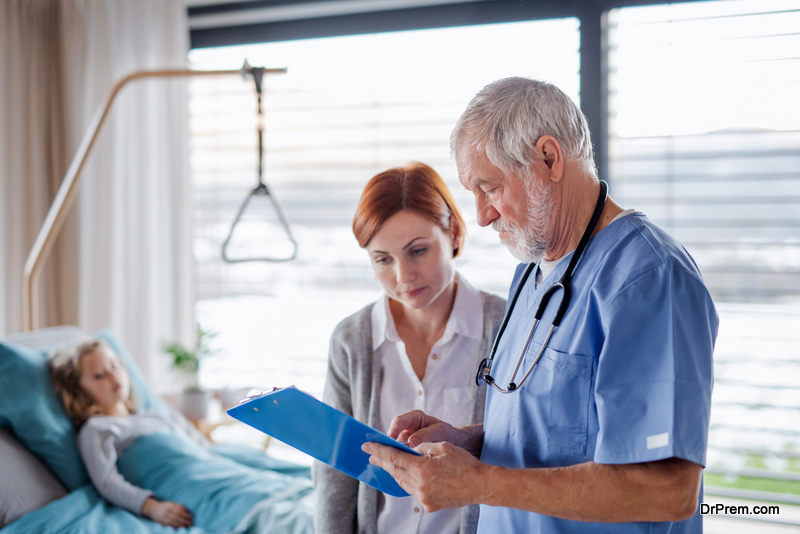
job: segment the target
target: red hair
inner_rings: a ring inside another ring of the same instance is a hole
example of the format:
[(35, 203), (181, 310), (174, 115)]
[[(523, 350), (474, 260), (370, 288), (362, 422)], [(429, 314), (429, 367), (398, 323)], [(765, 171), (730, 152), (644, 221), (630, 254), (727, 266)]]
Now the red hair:
[(457, 240), (454, 244), (453, 257), (457, 257), (463, 248), (466, 226), (449, 189), (439, 174), (428, 165), (418, 162), (412, 162), (400, 167), (392, 168), (373, 177), (365, 187), (358, 204), (353, 223), (353, 232), (361, 248), (366, 247), (385, 221), (400, 211), (408, 210), (418, 214), (429, 220), (446, 232), (451, 230), (452, 224), (456, 224), (460, 230)]

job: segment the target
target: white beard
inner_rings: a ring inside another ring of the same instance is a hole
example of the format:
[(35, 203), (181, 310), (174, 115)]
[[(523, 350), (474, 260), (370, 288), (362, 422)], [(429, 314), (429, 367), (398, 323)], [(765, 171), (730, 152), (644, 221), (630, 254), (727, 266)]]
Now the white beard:
[(525, 182), (526, 199), (528, 220), (526, 225), (521, 228), (509, 222), (498, 220), (494, 222), (492, 226), (495, 231), (505, 231), (510, 233), (512, 237), (501, 241), (515, 258), (524, 263), (535, 263), (540, 261), (544, 256), (550, 245), (550, 240), (547, 231), (554, 203), (550, 189), (546, 187), (535, 177), (530, 177)]

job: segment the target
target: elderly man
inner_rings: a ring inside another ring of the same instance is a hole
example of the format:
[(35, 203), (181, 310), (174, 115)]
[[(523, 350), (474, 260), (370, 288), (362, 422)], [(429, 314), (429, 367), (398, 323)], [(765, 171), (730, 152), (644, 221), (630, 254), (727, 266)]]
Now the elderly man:
[(718, 323), (715, 309), (694, 261), (680, 244), (638, 212), (623, 209), (606, 194), (606, 185), (596, 178), (588, 124), (578, 107), (554, 85), (529, 79), (511, 78), (492, 83), (476, 95), (458, 122), (450, 140), (461, 183), (475, 195), (479, 225), (491, 225), (514, 256), (522, 262), (514, 278), (505, 329), (496, 343), (496, 354), (478, 375), (489, 384), (483, 425), (456, 428), (416, 410), (394, 418), (389, 435), (408, 442), (423, 456), (414, 456), (372, 442), (363, 446), (373, 463), (384, 468), (428, 510), (480, 503), (480, 533), (702, 532), (698, 506), (707, 441), (712, 383), (712, 355)]

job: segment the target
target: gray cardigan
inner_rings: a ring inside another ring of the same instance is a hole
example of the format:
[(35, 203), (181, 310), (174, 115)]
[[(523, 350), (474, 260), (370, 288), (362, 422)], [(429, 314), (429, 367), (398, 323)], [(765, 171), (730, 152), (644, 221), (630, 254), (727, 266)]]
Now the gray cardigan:
[[(380, 367), (375, 360), (372, 348), (372, 332), (371, 315), (374, 302), (340, 322), (331, 335), (327, 376), (323, 398), (324, 402), (374, 427), (378, 424), (380, 391)], [(378, 491), (318, 461), (311, 468), (318, 497), (314, 521), (317, 534), (348, 533), (373, 534), (377, 532)], [(487, 357), (505, 311), (505, 299), (481, 291), (484, 318), (483, 337), (476, 360), (468, 364), (476, 369), (480, 360)], [(462, 508), (459, 534), (471, 534), (477, 530), (478, 505)], [(470, 424), (483, 422), (486, 388), (475, 386), (470, 417)]]

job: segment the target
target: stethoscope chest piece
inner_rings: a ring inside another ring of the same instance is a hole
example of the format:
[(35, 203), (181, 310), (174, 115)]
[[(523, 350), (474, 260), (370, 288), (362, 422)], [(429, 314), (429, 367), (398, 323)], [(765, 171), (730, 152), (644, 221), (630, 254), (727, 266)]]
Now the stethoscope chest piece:
[(477, 371), (476, 378), (476, 385), (481, 386), (485, 383), (493, 383), (494, 381), (490, 374), (491, 370), (490, 365), (490, 358), (484, 358), (480, 363)]

